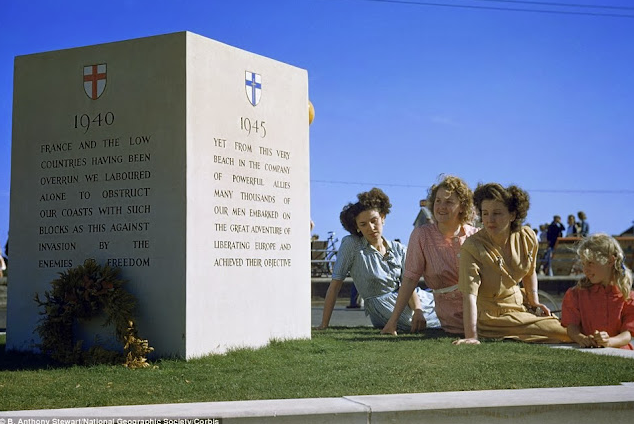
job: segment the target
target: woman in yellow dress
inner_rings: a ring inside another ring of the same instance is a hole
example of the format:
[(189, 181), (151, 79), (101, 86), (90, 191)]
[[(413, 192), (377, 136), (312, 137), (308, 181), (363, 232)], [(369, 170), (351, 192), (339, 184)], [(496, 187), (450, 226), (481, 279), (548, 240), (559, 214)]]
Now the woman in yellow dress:
[[(493, 338), (507, 338), (530, 342), (552, 343), (571, 342), (569, 337), (557, 318), (552, 316), (548, 308), (539, 302), (537, 277), (535, 272), (538, 247), (536, 235), (530, 227), (521, 225), (527, 214), (529, 206), (529, 195), (517, 186), (504, 187), (496, 182), (478, 186), (474, 193), (474, 203), (482, 221), (483, 229), (465, 240), (460, 253), (459, 289), (463, 294), (463, 311), (465, 338), (457, 340), (453, 344), (479, 344), (478, 337)], [(522, 292), (519, 286), (519, 282), (523, 283), (528, 303), (537, 313), (530, 313), (525, 306)]]

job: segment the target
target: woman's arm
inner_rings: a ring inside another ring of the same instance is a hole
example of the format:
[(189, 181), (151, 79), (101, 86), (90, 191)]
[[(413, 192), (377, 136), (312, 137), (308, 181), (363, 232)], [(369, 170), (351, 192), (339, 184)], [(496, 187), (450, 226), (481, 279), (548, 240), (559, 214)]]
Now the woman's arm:
[(417, 332), (425, 330), (427, 324), (424, 315), (421, 301), (418, 295), (415, 291), (415, 289), (418, 283), (414, 281), (414, 290), (411, 295), (408, 304), (414, 312), (412, 319), (412, 322), (410, 332)]
[(567, 327), (567, 333), (570, 338), (576, 343), (583, 347), (597, 347), (597, 344), (592, 336), (587, 336), (581, 332), (580, 326), (575, 324), (569, 324)]
[(538, 292), (538, 283), (535, 265), (537, 262), (538, 243), (537, 238), (533, 230), (529, 226), (524, 226), (521, 231), (533, 245), (533, 249), (529, 253), (532, 265), (527, 275), (522, 278), (522, 282), (530, 305), (537, 308), (541, 309), (541, 313), (546, 316), (550, 316), (551, 312), (545, 305), (540, 303)]
[(340, 290), (343, 284), (343, 280), (332, 279), (326, 294), (324, 305), (321, 325), (317, 329), (321, 330), (327, 328), (329, 324), (334, 307)]
[(463, 322), (465, 335), (465, 339), (460, 339), (453, 342), (454, 345), (465, 344), (479, 344), (477, 329), (477, 299), (479, 291), (480, 281), (480, 273), (479, 264), (473, 254), (474, 249), (469, 243), (468, 239), (460, 249), (459, 276), (459, 288), (463, 294)]
[(345, 278), (349, 273), (353, 265), (355, 256), (354, 254), (355, 248), (358, 244), (359, 238), (355, 236), (348, 235), (343, 238), (339, 248), (333, 270), (332, 279), (327, 291), (324, 306), (321, 325), (317, 329), (324, 329), (328, 327), (334, 307)]
[(465, 338), (454, 341), (453, 344), (457, 345), (462, 344), (480, 344), (477, 332), (477, 295), (471, 294), (463, 294), (463, 318), (465, 334)]
[(406, 305), (410, 305), (414, 311), (414, 315), (412, 323), (412, 332), (417, 331), (414, 327), (415, 319), (418, 328), (420, 325), (420, 319), (421, 317), (424, 324), (423, 329), (425, 328), (426, 324), (422, 311), (422, 306), (418, 297), (415, 292), (418, 282), (404, 276), (402, 283), (399, 289), (395, 307), (388, 321), (380, 333), (387, 334), (397, 335), (397, 326), (398, 320)]
[(534, 271), (530, 274), (526, 275), (522, 280), (527, 295), (528, 301), (531, 306), (540, 308), (545, 316), (550, 316), (551, 312), (544, 304), (539, 303), (538, 286), (538, 282), (536, 272)]
[(591, 336), (595, 342), (597, 346), (602, 347), (606, 347), (619, 348), (626, 345), (630, 342), (632, 338), (632, 334), (627, 330), (622, 332), (616, 336), (610, 337), (607, 332), (603, 331), (597, 331)]

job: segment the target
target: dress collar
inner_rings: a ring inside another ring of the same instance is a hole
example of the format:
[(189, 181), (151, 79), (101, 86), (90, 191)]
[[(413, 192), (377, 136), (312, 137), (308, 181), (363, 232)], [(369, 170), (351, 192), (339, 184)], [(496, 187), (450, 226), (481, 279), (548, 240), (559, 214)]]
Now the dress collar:
[(435, 229), (436, 232), (442, 237), (446, 239), (450, 239), (464, 237), (466, 234), (464, 226), (462, 224), (460, 225), (458, 233), (454, 235), (447, 237), (445, 236), (439, 228), (437, 223), (435, 222), (431, 224)]
[[(378, 253), (377, 249), (372, 246), (365, 237), (361, 236), (362, 244), (363, 248), (366, 249), (370, 249), (377, 252)], [(382, 236), (382, 240), (384, 244), (386, 247), (386, 254), (393, 251), (391, 242), (387, 240)]]
[(602, 284), (591, 284), (592, 285), (587, 288), (593, 293), (604, 292), (611, 294), (616, 294), (620, 293), (620, 292), (616, 286), (614, 285), (603, 286)]

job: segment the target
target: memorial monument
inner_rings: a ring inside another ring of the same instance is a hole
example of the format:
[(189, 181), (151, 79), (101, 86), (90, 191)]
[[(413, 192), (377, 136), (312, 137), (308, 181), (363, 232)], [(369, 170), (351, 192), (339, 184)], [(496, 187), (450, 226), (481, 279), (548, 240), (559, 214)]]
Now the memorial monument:
[[(190, 358), (238, 347), (261, 347), (273, 339), (310, 338), (309, 133), (307, 71), (188, 32), (179, 33), (17, 57), (15, 65), (10, 216), (11, 268), (8, 297), (7, 349), (34, 350), (39, 340), (34, 332), (41, 317), (33, 294), (46, 292), (58, 274), (93, 257), (100, 264), (121, 268), (121, 275), (138, 301), (136, 324), (141, 337), (148, 339), (157, 356), (173, 355)], [(98, 324), (88, 328), (108, 335)]]

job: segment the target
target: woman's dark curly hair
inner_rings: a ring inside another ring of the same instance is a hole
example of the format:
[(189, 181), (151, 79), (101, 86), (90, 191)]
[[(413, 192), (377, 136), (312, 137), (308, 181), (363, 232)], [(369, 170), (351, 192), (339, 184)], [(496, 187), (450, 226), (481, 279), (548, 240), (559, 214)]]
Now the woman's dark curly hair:
[(523, 222), (527, 215), (530, 204), (528, 193), (515, 185), (511, 185), (506, 188), (497, 183), (490, 183), (486, 184), (479, 184), (474, 193), (474, 204), (481, 218), (482, 212), (481, 208), (483, 200), (496, 200), (502, 202), (507, 208), (510, 213), (516, 212), (516, 217), (510, 224), (510, 228), (511, 232), (519, 231)]
[(356, 223), (356, 217), (362, 212), (368, 210), (376, 210), (380, 216), (385, 217), (390, 211), (392, 205), (391, 204), (388, 196), (379, 188), (372, 188), (370, 191), (357, 194), (358, 202), (354, 203), (349, 203), (345, 206), (340, 214), (340, 220), (343, 228), (353, 235), (357, 235), (358, 231)]

